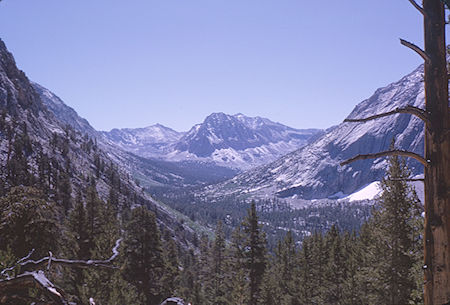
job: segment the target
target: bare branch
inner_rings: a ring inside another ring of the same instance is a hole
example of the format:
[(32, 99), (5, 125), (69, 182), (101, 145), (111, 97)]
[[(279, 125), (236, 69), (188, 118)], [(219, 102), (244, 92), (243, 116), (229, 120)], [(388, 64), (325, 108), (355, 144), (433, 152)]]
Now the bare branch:
[(411, 182), (422, 181), (423, 183), (424, 179), (422, 178), (391, 178), (387, 180), (390, 181), (400, 181)]
[(356, 119), (345, 119), (344, 122), (365, 122), (376, 119), (396, 114), (400, 113), (404, 113), (413, 115), (419, 118), (423, 121), (429, 126), (431, 122), (429, 118), (429, 116), (426, 112), (426, 111), (420, 108), (408, 105), (409, 106), (401, 107), (397, 108), (392, 111), (384, 113), (371, 116), (366, 118)]
[(423, 50), (414, 44), (402, 39), (400, 39), (401, 44), (411, 49), (421, 56), (425, 61), (427, 63), (429, 63), (431, 60), (428, 54)]
[(408, 0), (421, 14), (425, 16), (426, 14), (423, 8), (419, 5), (413, 0)]
[(5, 280), (0, 280), (0, 294), (6, 298), (9, 296), (14, 297), (14, 294), (21, 290), (30, 288), (34, 288), (38, 289), (45, 294), (48, 299), (52, 301), (52, 304), (63, 305), (67, 305), (69, 304), (66, 300), (62, 291), (51, 282), (48, 279), (45, 275), (43, 271), (37, 271), (33, 272), (26, 272), (21, 274), (14, 278)]
[[(26, 267), (32, 267), (37, 268), (41, 266), (44, 267), (47, 262), (47, 271), (50, 267), (51, 263), (55, 264), (64, 265), (81, 268), (94, 267), (100, 267), (115, 268), (110, 265), (119, 254), (118, 249), (122, 239), (118, 239), (115, 244), (114, 248), (112, 250), (113, 254), (109, 259), (103, 260), (77, 260), (59, 259), (54, 257), (51, 251), (48, 256), (35, 261), (29, 259), (34, 250), (33, 250), (25, 257), (19, 260), (15, 266), (5, 269), (0, 272), (0, 275), (6, 276), (6, 279), (0, 281), (0, 296), (2, 296), (0, 302), (2, 305), (4, 300), (13, 299), (16, 297), (17, 292), (23, 291), (23, 295), (27, 295), (27, 292), (22, 290), (30, 288), (35, 288), (41, 291), (51, 302), (51, 304), (62, 305), (69, 305), (64, 296), (64, 292), (57, 287), (46, 277), (44, 272), (41, 270), (30, 272), (25, 272), (15, 277), (11, 278), (6, 272), (14, 270), (17, 266)], [(30, 298), (24, 297), (24, 299), (32, 299)]]
[(4, 276), (8, 279), (10, 277), (5, 273), (14, 270), (18, 266), (24, 267), (28, 267), (32, 266), (37, 269), (38, 268), (46, 263), (48, 268), (51, 264), (64, 265), (72, 267), (83, 268), (95, 267), (110, 268), (117, 268), (110, 265), (113, 261), (119, 254), (118, 249), (122, 240), (123, 239), (118, 239), (115, 244), (114, 248), (112, 249), (113, 255), (109, 259), (103, 260), (77, 260), (61, 259), (53, 257), (50, 251), (50, 256), (45, 257), (38, 260), (24, 260), (29, 258), (32, 252), (26, 257), (21, 259), (16, 265), (5, 269), (0, 272), (0, 275)]
[(36, 261), (34, 260), (28, 260), (19, 264), (20, 266), (25, 267), (31, 266), (38, 267), (46, 263), (50, 264), (50, 262), (54, 264), (82, 268), (96, 267), (111, 268), (115, 268), (110, 265), (113, 261), (119, 254), (118, 248), (119, 248), (122, 239), (117, 239), (115, 246), (112, 250), (113, 254), (109, 259), (103, 260), (76, 260), (62, 259), (56, 258), (52, 256), (48, 256), (40, 259)]
[(12, 266), (8, 268), (6, 268), (0, 272), (0, 276), (6, 277), (8, 279), (10, 278), (9, 274), (6, 272), (13, 271), (16, 267), (16, 266), (23, 262), (24, 261), (29, 259), (33, 253), (34, 253), (35, 249), (32, 249), (28, 254), (28, 255), (24, 257), (17, 261), (16, 265)]
[(369, 154), (358, 155), (352, 158), (342, 162), (340, 165), (343, 166), (358, 160), (373, 159), (389, 156), (401, 156), (413, 158), (421, 163), (426, 167), (428, 167), (430, 163), (421, 156), (415, 153), (407, 151), (399, 150), (391, 150), (389, 151), (385, 151), (377, 153)]

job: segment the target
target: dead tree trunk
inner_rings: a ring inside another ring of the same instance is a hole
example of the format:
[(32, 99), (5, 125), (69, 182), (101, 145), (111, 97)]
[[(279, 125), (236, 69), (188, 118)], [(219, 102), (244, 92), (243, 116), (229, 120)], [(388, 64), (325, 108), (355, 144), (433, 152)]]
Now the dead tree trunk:
[[(449, 74), (447, 70), (445, 34), (445, 9), (442, 0), (423, 0), (422, 8), (415, 0), (407, 0), (423, 15), (424, 21), (425, 50), (411, 43), (401, 40), (402, 44), (419, 54), (425, 61), (425, 110), (409, 106), (386, 113), (366, 118), (346, 120), (348, 122), (364, 122), (399, 113), (407, 113), (419, 117), (425, 124), (425, 157), (423, 158), (411, 152), (401, 151), (389, 151), (357, 156), (340, 164), (343, 165), (356, 160), (392, 155), (401, 155), (414, 158), (424, 164), (425, 212), (424, 259), (424, 299), (426, 305), (450, 305), (450, 112), (448, 94), (448, 84)], [(450, 0), (445, 0), (448, 5)]]
[(425, 304), (432, 305), (450, 304), (450, 181), (450, 153), (449, 128), (450, 130), (448, 95), (448, 82), (446, 62), (445, 27), (445, 13), (443, 3), (439, 0), (423, 0), (425, 52), (430, 59), (425, 61), (425, 111), (430, 115), (430, 120), (425, 129), (425, 159), (430, 160), (429, 166), (425, 168), (425, 241), (424, 250), (425, 287), (424, 291)]

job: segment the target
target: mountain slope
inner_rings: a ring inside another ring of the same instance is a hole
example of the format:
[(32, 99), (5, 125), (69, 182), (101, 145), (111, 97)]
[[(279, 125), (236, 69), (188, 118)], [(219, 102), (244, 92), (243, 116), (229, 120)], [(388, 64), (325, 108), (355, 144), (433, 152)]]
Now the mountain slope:
[[(139, 129), (115, 129), (107, 134), (95, 130), (86, 119), (80, 117), (75, 110), (68, 106), (57, 96), (49, 90), (36, 83), (32, 83), (32, 85), (49, 111), (65, 126), (69, 126), (84, 135), (91, 137), (103, 151), (108, 152), (108, 157), (112, 160), (121, 168), (125, 169), (148, 188), (177, 188), (202, 184), (216, 183), (231, 178), (238, 173), (234, 170), (200, 162), (172, 162), (160, 160), (154, 160), (138, 156), (141, 147), (157, 150), (165, 144), (172, 142), (181, 137), (179, 133), (161, 125), (157, 125)], [(122, 147), (128, 147), (127, 151)]]
[[(58, 102), (52, 113), (44, 103), (39, 94), (23, 72), (17, 68), (12, 54), (8, 52), (4, 43), (0, 39), (0, 195), (4, 194), (12, 187), (20, 185), (31, 186), (38, 188), (66, 212), (72, 208), (71, 199), (78, 193), (84, 194), (88, 187), (94, 184), (100, 197), (105, 201), (115, 202), (117, 210), (121, 211), (135, 205), (145, 205), (156, 212), (160, 225), (175, 235), (180, 243), (186, 245), (187, 239), (193, 237), (193, 232), (190, 228), (179, 223), (176, 215), (165, 206), (149, 197), (130, 177), (130, 173), (114, 160), (88, 133), (93, 131), (87, 122), (81, 119), (73, 112), (64, 110), (66, 106)], [(54, 98), (43, 89), (37, 91)], [(60, 121), (55, 115), (62, 115), (65, 122)], [(76, 128), (67, 123), (72, 122)]]
[(285, 154), (305, 145), (311, 138), (318, 135), (321, 131), (316, 129), (299, 130), (259, 117), (252, 118), (239, 114), (233, 116), (222, 113), (214, 113), (205, 118), (204, 122), (193, 127), (186, 133), (178, 133), (164, 126), (157, 125), (142, 129), (113, 129), (112, 131), (103, 133), (110, 141), (143, 157), (149, 157), (169, 161), (195, 161), (210, 162), (220, 166), (224, 166), (233, 168), (246, 169), (270, 162)]
[(112, 129), (110, 132), (101, 132), (107, 139), (126, 150), (134, 153), (143, 157), (152, 157), (166, 154), (168, 152), (168, 148), (175, 143), (182, 137), (184, 133), (179, 132), (159, 124), (148, 126), (149, 127), (132, 129), (128, 128), (120, 129)]
[[(217, 196), (233, 194), (250, 194), (258, 196), (275, 195), (282, 197), (296, 197), (308, 199), (329, 197), (335, 194), (350, 194), (370, 183), (379, 179), (384, 175), (386, 164), (385, 159), (368, 160), (360, 161), (341, 167), (339, 163), (358, 154), (363, 154), (377, 152), (388, 149), (392, 138), (396, 138), (396, 146), (416, 153), (423, 154), (423, 123), (418, 119), (406, 114), (399, 114), (365, 123), (342, 123), (332, 128), (314, 142), (269, 164), (241, 174), (226, 182), (211, 187), (206, 190), (205, 194)], [(359, 118), (389, 111), (402, 106), (411, 105), (422, 108), (424, 104), (424, 91), (422, 81), (423, 65), (400, 80), (376, 91), (373, 96), (357, 105), (347, 118)], [(413, 173), (418, 175), (422, 170), (422, 166), (416, 161), (407, 160)]]

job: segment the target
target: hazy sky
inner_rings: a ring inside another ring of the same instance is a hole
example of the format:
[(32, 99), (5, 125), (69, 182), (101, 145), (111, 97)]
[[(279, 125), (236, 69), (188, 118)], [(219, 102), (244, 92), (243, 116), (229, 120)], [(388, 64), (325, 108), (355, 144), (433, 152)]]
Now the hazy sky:
[(421, 15), (405, 0), (327, 0), (317, 1), (295, 0), (134, 0), (127, 1), (97, 0), (62, 1), (58, 0), (3, 0), (0, 4), (0, 36), (14, 55), (18, 65), (33, 80), (53, 91), (98, 129), (107, 130), (116, 127), (142, 127), (158, 123), (183, 131), (200, 122), (211, 112), (242, 113), (251, 116), (261, 116), (298, 128), (318, 127), (325, 128), (341, 122), (357, 103), (369, 97), (376, 88), (384, 86), (410, 72), (421, 63), (420, 57), (398, 43), (400, 37), (421, 45), (423, 40)]

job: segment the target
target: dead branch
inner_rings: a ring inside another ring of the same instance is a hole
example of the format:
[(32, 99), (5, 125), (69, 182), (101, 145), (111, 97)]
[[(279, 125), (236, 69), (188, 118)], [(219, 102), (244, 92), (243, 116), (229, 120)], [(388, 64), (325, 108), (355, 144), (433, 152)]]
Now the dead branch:
[(413, 106), (409, 105), (404, 107), (399, 107), (393, 110), (388, 112), (375, 115), (366, 118), (356, 119), (345, 119), (344, 122), (365, 122), (376, 119), (396, 114), (401, 113), (410, 114), (415, 116), (421, 119), (425, 124), (429, 125), (430, 123), (429, 115), (426, 112), (426, 111), (420, 108)]
[(421, 14), (425, 16), (426, 14), (422, 7), (413, 0), (408, 0)]
[(0, 295), (4, 297), (6, 302), (9, 296), (13, 297), (19, 291), (30, 288), (35, 288), (42, 292), (53, 304), (62, 305), (66, 305), (70, 304), (65, 299), (63, 291), (54, 285), (45, 275), (43, 271), (36, 271), (32, 272), (26, 272), (21, 274), (14, 278), (6, 280), (0, 280)]
[(421, 156), (415, 153), (407, 151), (399, 150), (391, 150), (389, 151), (385, 151), (377, 153), (370, 154), (366, 154), (358, 155), (350, 159), (344, 161), (339, 165), (343, 166), (356, 161), (358, 160), (373, 159), (389, 156), (400, 156), (409, 157), (414, 159), (418, 161), (426, 167), (428, 167), (430, 163)]
[(423, 182), (425, 180), (422, 178), (391, 178), (387, 180), (390, 181), (397, 181), (414, 182), (419, 181)]
[(48, 256), (40, 259), (36, 261), (34, 260), (28, 260), (24, 261), (19, 264), (22, 267), (32, 267), (37, 268), (46, 263), (50, 264), (50, 263), (58, 265), (62, 265), (79, 268), (99, 267), (108, 268), (115, 268), (110, 265), (115, 258), (119, 255), (118, 249), (120, 245), (122, 239), (118, 239), (113, 249), (112, 248), (113, 255), (109, 259), (103, 260), (76, 260), (62, 259), (56, 258), (52, 256)]
[(17, 292), (24, 292), (21, 294), (26, 296), (27, 292), (22, 291), (29, 288), (35, 288), (42, 292), (51, 302), (48, 304), (65, 305), (69, 304), (64, 296), (64, 292), (57, 287), (46, 277), (44, 272), (40, 270), (29, 272), (28, 271), (12, 278), (6, 273), (12, 271), (18, 266), (25, 267), (28, 269), (32, 268), (36, 269), (47, 264), (47, 270), (50, 268), (51, 264), (62, 265), (79, 268), (98, 267), (115, 268), (110, 265), (117, 257), (119, 253), (118, 249), (122, 239), (118, 239), (112, 251), (113, 253), (111, 257), (105, 260), (77, 260), (59, 259), (54, 257), (50, 251), (48, 256), (35, 261), (29, 259), (34, 250), (33, 250), (26, 256), (18, 261), (13, 267), (7, 268), (1, 271), (0, 274), (1, 275), (7, 278), (0, 281), (0, 303), (4, 303), (10, 299), (13, 299), (17, 294)]
[(428, 54), (423, 50), (414, 44), (402, 39), (400, 39), (401, 44), (409, 48), (414, 51), (418, 54), (424, 59), (426, 63), (429, 63), (431, 60)]

